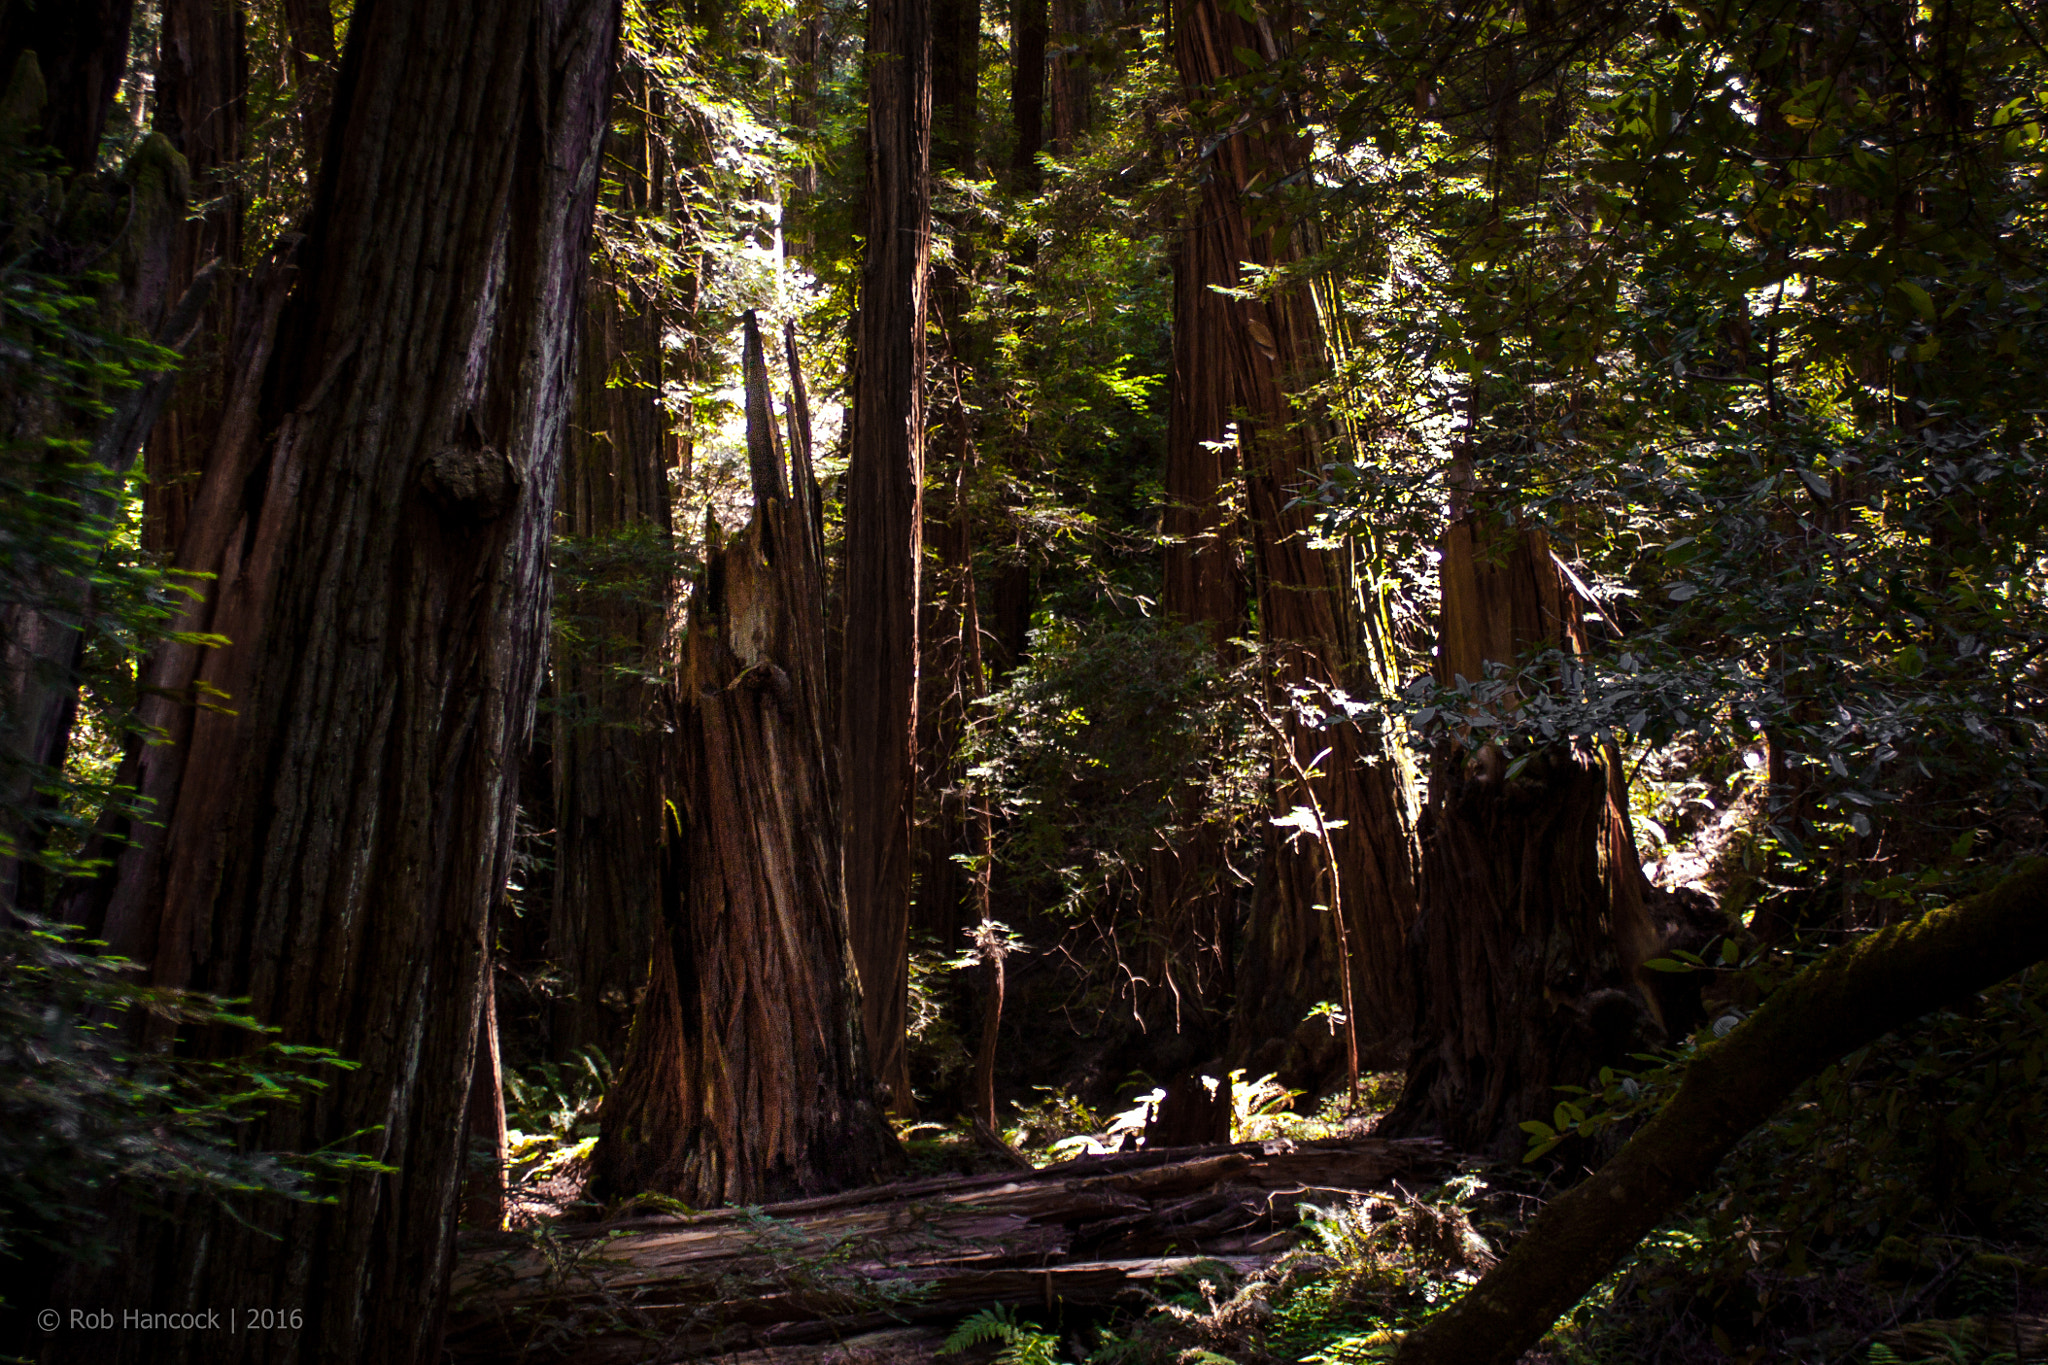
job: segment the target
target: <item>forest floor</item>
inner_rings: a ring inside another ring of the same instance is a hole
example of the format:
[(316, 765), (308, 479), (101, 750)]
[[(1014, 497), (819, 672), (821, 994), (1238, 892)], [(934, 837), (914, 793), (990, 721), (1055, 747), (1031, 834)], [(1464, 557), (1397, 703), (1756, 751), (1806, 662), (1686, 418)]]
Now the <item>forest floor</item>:
[[(989, 1362), (1013, 1365), (1336, 1365), (1389, 1358), (1401, 1332), (1465, 1291), (1539, 1210), (1549, 1187), (1530, 1167), (1477, 1163), (1429, 1143), (1373, 1138), (1374, 1113), (1345, 1118), (1334, 1102), (1310, 1119), (1253, 1102), (1233, 1127), (1246, 1141), (1208, 1147), (1113, 1150), (1131, 1132), (1127, 1114), (1094, 1133), (1074, 1133), (1071, 1108), (1050, 1098), (1006, 1133), (1032, 1160), (959, 1128), (922, 1124), (906, 1129), (908, 1168), (894, 1183), (778, 1205), (701, 1212), (645, 1199), (608, 1211), (578, 1202), (588, 1141), (570, 1121), (550, 1140), (528, 1140), (514, 1170), (509, 1231), (465, 1233), (447, 1347), (455, 1365), (518, 1361), (853, 1365), (869, 1362)], [(2025, 1207), (1992, 1225), (1853, 1229), (1787, 1264), (1785, 1232), (1744, 1214), (1729, 1233), (1728, 1196), (1720, 1218), (1704, 1212), (1659, 1233), (1573, 1313), (1523, 1365), (1658, 1361), (1679, 1365), (1806, 1361), (1826, 1365), (2048, 1361), (2048, 1211)], [(1391, 1094), (1385, 1077), (1370, 1092), (1382, 1104)]]

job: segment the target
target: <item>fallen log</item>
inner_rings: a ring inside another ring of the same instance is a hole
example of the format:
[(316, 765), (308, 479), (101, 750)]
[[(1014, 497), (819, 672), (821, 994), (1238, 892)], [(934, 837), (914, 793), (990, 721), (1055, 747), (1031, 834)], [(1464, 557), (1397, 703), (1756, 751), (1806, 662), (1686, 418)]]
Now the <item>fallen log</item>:
[(1239, 1273), (1261, 1266), (1291, 1244), (1301, 1202), (1332, 1202), (1435, 1170), (1445, 1162), (1441, 1146), (1426, 1140), (1343, 1139), (1318, 1142), (1287, 1141), (1111, 1154), (1029, 1171), (905, 1182), (765, 1207), (627, 1218), (465, 1239), (447, 1341), (450, 1359), (460, 1362), (551, 1360), (587, 1365), (700, 1359), (734, 1351), (775, 1351), (910, 1324), (947, 1323), (993, 1305), (1095, 1305), (1142, 1300), (1161, 1283), (1222, 1264)]

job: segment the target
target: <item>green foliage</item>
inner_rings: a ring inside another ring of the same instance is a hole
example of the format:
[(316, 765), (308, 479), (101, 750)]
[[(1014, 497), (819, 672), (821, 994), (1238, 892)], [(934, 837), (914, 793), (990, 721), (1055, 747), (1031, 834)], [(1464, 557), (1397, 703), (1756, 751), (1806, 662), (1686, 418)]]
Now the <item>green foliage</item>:
[[(1773, 885), (1832, 883), (1855, 920), (1884, 914), (1861, 884), (1918, 864), (1965, 829), (2019, 839), (2046, 788), (2034, 658), (2048, 631), (2038, 567), (2044, 536), (2038, 391), (2043, 264), (2041, 52), (2012, 11), (1988, 2), (1899, 15), (1894, 35), (1791, 0), (1736, 8), (1640, 4), (1526, 24), (1516, 5), (1461, 12), (1455, 42), (1437, 12), (1392, 0), (1342, 10), (1305, 39), (1283, 72), (1262, 71), (1248, 86), (1312, 91), (1322, 113), (1328, 257), (1350, 350), (1338, 393), (1363, 429), (1384, 432), (1331, 474), (1332, 525), (1420, 549), (1434, 534), (1417, 489), (1460, 454), (1497, 517), (1544, 523), (1589, 590), (1590, 658), (1550, 654), (1444, 689), (1418, 679), (1405, 709), (1421, 745), (1502, 743), (1512, 754), (1571, 735), (1689, 747), (1708, 760), (1767, 744), (1780, 763), (1765, 819)], [(1426, 602), (1430, 576), (1396, 568), (1403, 591)]]
[[(24, 919), (20, 927), (0, 928), (0, 1070), (10, 1078), (0, 1093), (0, 1259), (42, 1255), (97, 1261), (110, 1250), (103, 1234), (115, 1200), (127, 1208), (172, 1217), (187, 1198), (217, 1199), (232, 1209), (260, 1196), (330, 1203), (333, 1180), (390, 1169), (341, 1145), (311, 1153), (270, 1152), (260, 1147), (261, 1119), (279, 1105), (295, 1105), (327, 1088), (329, 1074), (355, 1066), (325, 1049), (284, 1044), (266, 1036), (272, 1032), (213, 997), (143, 985), (133, 964), (92, 952), (98, 947), (59, 927)], [(206, 1052), (166, 1051), (136, 1045), (135, 1034), (168, 1031), (172, 1026), (198, 1031), (215, 1043)]]
[[(1221, 666), (1200, 632), (1142, 618), (1114, 624), (1049, 624), (1032, 632), (1030, 657), (983, 704), (985, 716), (970, 739), (971, 775), (1003, 818), (996, 855), (1006, 870), (1008, 893), (1069, 921), (1090, 919), (1114, 935), (1114, 912), (1138, 887), (1147, 852), (1188, 834), (1196, 817), (1244, 827), (1255, 817), (1259, 786), (1255, 720), (1245, 702), (1244, 675)], [(1202, 794), (1194, 814), (1175, 799), (1190, 791)]]
[(1065, 1143), (1104, 1131), (1105, 1120), (1083, 1100), (1066, 1090), (1041, 1086), (1035, 1088), (1044, 1097), (1029, 1104), (1018, 1104), (1016, 1120), (1005, 1134), (1005, 1139), (1020, 1150), (1055, 1149)]
[(981, 1310), (963, 1321), (947, 1337), (939, 1354), (955, 1354), (989, 1342), (1002, 1342), (1003, 1348), (996, 1358), (998, 1365), (1058, 1365), (1058, 1339), (1018, 1317), (1009, 1305), (1000, 1305)]
[[(93, 764), (65, 772), (34, 766), (16, 738), (25, 718), (12, 713), (23, 678), (9, 676), (0, 704), (0, 789), (10, 794), (0, 816), (0, 860), (21, 859), (41, 878), (24, 879), (30, 889), (90, 870), (78, 859), (85, 835), (102, 811), (126, 798), (112, 786), (112, 750), (134, 730), (136, 662), (159, 641), (213, 644), (213, 637), (176, 634), (167, 628), (190, 588), (140, 550), (140, 480), (109, 465), (122, 453), (98, 448), (101, 428), (122, 400), (178, 361), (174, 354), (136, 335), (117, 306), (120, 282), (108, 263), (120, 260), (140, 186), (65, 185), (40, 154), (0, 129), (0, 225), (7, 256), (0, 268), (0, 392), (12, 395), (0, 455), (0, 608), (7, 633), (33, 613), (81, 636), (81, 668), (55, 682), (83, 687), (82, 729), (99, 742)], [(35, 677), (65, 664), (46, 657), (32, 666)]]
[(550, 1135), (559, 1140), (595, 1136), (597, 1112), (615, 1077), (614, 1069), (601, 1050), (593, 1046), (579, 1049), (567, 1064), (540, 1062), (529, 1068), (529, 1079), (507, 1072), (504, 1082), (507, 1128), (531, 1136)]

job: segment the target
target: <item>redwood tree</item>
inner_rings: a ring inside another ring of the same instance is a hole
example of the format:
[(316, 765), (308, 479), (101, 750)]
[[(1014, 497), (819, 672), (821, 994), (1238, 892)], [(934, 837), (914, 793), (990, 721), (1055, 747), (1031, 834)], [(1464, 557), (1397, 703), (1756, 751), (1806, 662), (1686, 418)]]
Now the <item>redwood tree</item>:
[[(204, 1358), (426, 1361), (434, 1352), (462, 1171), (464, 1113), (477, 1049), (490, 911), (509, 872), (514, 776), (538, 681), (556, 459), (574, 378), (570, 359), (618, 13), (613, 0), (364, 2), (353, 9), (330, 137), (293, 299), (249, 426), (234, 574), (218, 586), (238, 626), (235, 707), (193, 738), (170, 834), (167, 881), (155, 904), (153, 980), (237, 997), (290, 1042), (327, 1046), (358, 1065), (308, 1105), (278, 1110), (249, 1138), (264, 1148), (306, 1151), (352, 1141), (391, 1168), (340, 1188), (337, 1202), (226, 1212), (195, 1204), (174, 1225), (138, 1224), (118, 1276), (121, 1303), (170, 1312), (230, 1304), (294, 1304), (304, 1325), (292, 1334), (206, 1334)], [(58, 1339), (66, 1358), (168, 1359), (158, 1336)]]
[[(1613, 754), (1581, 742), (1563, 742), (1510, 754), (1476, 740), (1461, 748), (1448, 737), (1432, 765), (1429, 798), (1421, 823), (1423, 897), (1414, 945), (1419, 997), (1415, 1048), (1390, 1132), (1437, 1134), (1462, 1149), (1508, 1155), (1521, 1146), (1520, 1122), (1549, 1112), (1558, 1084), (1577, 1084), (1662, 1037), (1635, 971), (1657, 949)], [(1577, 602), (1540, 528), (1510, 528), (1484, 500), (1454, 521), (1444, 537), (1437, 682), (1447, 687), (1507, 670), (1532, 653), (1583, 648)]]
[[(1271, 270), (1298, 262), (1312, 243), (1314, 225), (1277, 217), (1274, 202), (1254, 195), (1307, 164), (1301, 137), (1272, 119), (1234, 129), (1209, 148), (1176, 261), (1176, 364), (1185, 367), (1173, 447), (1181, 455), (1170, 485), (1200, 513), (1176, 512), (1193, 543), (1221, 568), (1223, 521), (1218, 502), (1229, 466), (1209, 463), (1200, 443), (1227, 440), (1222, 423), (1232, 421), (1254, 563), (1260, 636), (1273, 672), (1268, 705), (1279, 719), (1287, 750), (1274, 758), (1275, 816), (1314, 805), (1327, 826), (1335, 876), (1314, 839), (1291, 845), (1269, 835), (1269, 878), (1255, 905), (1240, 958), (1232, 1050), (1252, 1067), (1286, 1069), (1307, 1080), (1327, 1076), (1330, 1037), (1321, 1023), (1303, 1023), (1312, 1005), (1343, 996), (1340, 945), (1348, 940), (1356, 1026), (1369, 1058), (1398, 1056), (1409, 1015), (1404, 939), (1415, 910), (1406, 788), (1386, 737), (1349, 726), (1320, 732), (1295, 716), (1290, 696), (1303, 688), (1316, 700), (1330, 687), (1369, 695), (1383, 685), (1380, 643), (1367, 634), (1376, 614), (1358, 612), (1348, 562), (1314, 543), (1313, 514), (1296, 496), (1320, 482), (1327, 424), (1301, 395), (1325, 363), (1315, 303), (1306, 285), (1290, 284), (1251, 298), (1217, 293), (1246, 286), (1245, 265)], [(1212, 0), (1175, 7), (1173, 42), (1181, 81), (1199, 117), (1236, 116), (1229, 82), (1245, 73), (1240, 51), (1278, 57), (1272, 30)], [(1169, 582), (1205, 615), (1230, 609), (1227, 575), (1194, 583), (1208, 565), (1168, 563)], [(1345, 932), (1319, 906), (1341, 905)], [(1293, 775), (1296, 768), (1311, 776), (1312, 793)]]
[(928, 0), (877, 0), (868, 10), (868, 228), (854, 340), (850, 457), (845, 483), (845, 633), (840, 728), (844, 824), (845, 889), (874, 1076), (890, 1089), (898, 1113), (913, 1107), (906, 1064), (907, 932), (911, 886), (925, 409), (924, 392), (927, 270), (930, 244), (931, 20)]
[(749, 450), (755, 511), (746, 529), (722, 545), (714, 532), (696, 592), (674, 701), (681, 752), (678, 869), (663, 929), (654, 937), (652, 978), (636, 1015), (627, 1064), (603, 1107), (601, 1140), (593, 1159), (593, 1188), (610, 1197), (657, 1191), (697, 1205), (760, 1202), (826, 1192), (871, 1178), (895, 1149), (868, 1070), (842, 892), (827, 733), (823, 593), (812, 474), (799, 420), (796, 469), (787, 471), (770, 409), (761, 337), (749, 312), (745, 340)]

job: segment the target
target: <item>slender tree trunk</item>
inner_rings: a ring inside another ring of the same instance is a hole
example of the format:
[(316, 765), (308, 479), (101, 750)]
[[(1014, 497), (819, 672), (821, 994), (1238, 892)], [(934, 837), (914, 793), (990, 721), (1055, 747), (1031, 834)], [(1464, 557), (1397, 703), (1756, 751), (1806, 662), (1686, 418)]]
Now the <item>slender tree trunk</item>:
[(856, 326), (851, 447), (846, 486), (845, 636), (840, 734), (845, 826), (845, 887), (870, 1049), (877, 1079), (890, 1089), (897, 1113), (913, 1112), (905, 1049), (918, 656), (917, 617), (921, 555), (926, 297), (930, 231), (931, 27), (928, 0), (877, 0), (868, 13), (869, 143), (869, 227)]
[[(1254, 228), (1250, 193), (1303, 164), (1306, 150), (1295, 135), (1265, 126), (1238, 132), (1215, 145), (1182, 247), (1176, 301), (1189, 312), (1186, 354), (1222, 393), (1188, 412), (1181, 443), (1224, 440), (1226, 431), (1194, 429), (1227, 415), (1233, 420), (1256, 568), (1260, 635), (1272, 669), (1271, 709), (1281, 717), (1291, 757), (1275, 754), (1275, 815), (1314, 804), (1326, 818), (1347, 925), (1340, 935), (1323, 906), (1338, 902), (1317, 892), (1319, 854), (1308, 839), (1290, 845), (1268, 833), (1269, 893), (1256, 898), (1239, 961), (1232, 1052), (1248, 1064), (1314, 1083), (1331, 1076), (1343, 1051), (1323, 1023), (1304, 1021), (1312, 1005), (1342, 998), (1342, 942), (1349, 940), (1359, 1047), (1368, 1064), (1400, 1056), (1412, 1011), (1403, 943), (1414, 914), (1413, 851), (1405, 783), (1386, 736), (1348, 724), (1319, 732), (1294, 715), (1292, 693), (1304, 689), (1313, 703), (1333, 688), (1368, 694), (1383, 685), (1363, 644), (1347, 562), (1312, 543), (1313, 514), (1293, 500), (1321, 479), (1324, 422), (1294, 396), (1324, 365), (1324, 350), (1314, 303), (1307, 286), (1294, 286), (1258, 299), (1224, 299), (1211, 287), (1241, 288), (1241, 262), (1269, 268), (1300, 260), (1312, 226)], [(1175, 9), (1175, 56), (1184, 87), (1200, 113), (1215, 114), (1216, 84), (1242, 72), (1236, 49), (1277, 57), (1270, 31), (1211, 0), (1196, 0)], [(1289, 774), (1296, 768), (1312, 773), (1317, 799), (1311, 803)], [(1190, 472), (1189, 493), (1220, 476), (1219, 468)], [(1219, 508), (1202, 514), (1219, 528), (1225, 520)], [(1189, 584), (1186, 589), (1219, 596), (1219, 588)]]
[(756, 515), (732, 542), (707, 548), (705, 572), (693, 600), (677, 701), (688, 853), (680, 903), (655, 944), (653, 975), (639, 1010), (625, 1070), (606, 1101), (592, 1175), (596, 1190), (614, 1196), (657, 1190), (697, 1205), (758, 1202), (823, 1193), (870, 1179), (890, 1161), (895, 1147), (869, 1074), (842, 894), (827, 741), (822, 571), (804, 451), (790, 480), (769, 408), (762, 342), (751, 312), (746, 329), (749, 446)]
[(335, 22), (329, 0), (283, 0), (282, 7), (291, 70), (297, 87), (292, 106), (299, 128), (300, 145), (309, 173), (320, 166), (324, 154), (334, 100), (334, 74), (338, 65), (335, 38)]
[[(920, 579), (917, 801), (912, 928), (948, 954), (965, 948), (962, 929), (987, 917), (977, 890), (984, 882), (981, 870), (955, 860), (986, 855), (985, 826), (960, 754), (975, 703), (985, 692), (970, 494), (976, 474), (974, 419), (967, 402), (983, 347), (979, 330), (969, 319), (976, 245), (971, 220), (958, 215), (947, 224), (951, 251), (932, 263), (930, 310), (942, 352), (933, 362), (941, 416), (932, 424), (923, 532), (929, 564)], [(980, 7), (971, 0), (933, 0), (934, 170), (974, 177), (978, 166)], [(957, 976), (937, 984), (951, 1010), (966, 1007), (970, 993)], [(1000, 1015), (995, 996), (984, 990), (984, 1022)]]
[(1048, 25), (1048, 0), (1012, 0), (1012, 58), (1010, 103), (1013, 128), (1012, 169), (1015, 192), (1028, 198), (1036, 195), (1041, 180), (1036, 160), (1044, 145), (1044, 114)]
[(352, 1141), (393, 1169), (345, 1184), (333, 1205), (244, 1208), (241, 1219), (195, 1204), (172, 1226), (142, 1222), (106, 1300), (168, 1312), (231, 1304), (299, 1306), (304, 1328), (287, 1336), (206, 1334), (190, 1344), (146, 1334), (58, 1342), (62, 1359), (424, 1361), (433, 1358), (448, 1278), (487, 962), (488, 912), (509, 871), (515, 772), (539, 677), (556, 463), (574, 381), (570, 335), (581, 286), (618, 11), (608, 0), (555, 4), (369, 0), (356, 6), (298, 288), (270, 367), (236, 576), (219, 590), (241, 628), (235, 712), (193, 739), (174, 822), (152, 980), (239, 997), (288, 1041), (330, 1047), (359, 1065), (306, 1105), (274, 1112), (250, 1140), (299, 1152)]
[(224, 266), (202, 321), (200, 334), (181, 371), (174, 397), (152, 432), (144, 455), (147, 474), (143, 542), (146, 548), (169, 555), (180, 546), (186, 518), (212, 439), (224, 416), (241, 292), (243, 192), (226, 173), (245, 156), (248, 76), (242, 7), (211, 0), (167, 0), (163, 9), (158, 61), (156, 127), (186, 159), (197, 203), (209, 206), (203, 215), (180, 222), (172, 248), (170, 287), (182, 292), (210, 261)]

